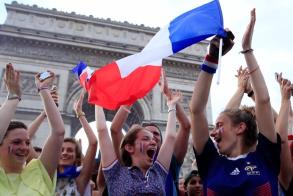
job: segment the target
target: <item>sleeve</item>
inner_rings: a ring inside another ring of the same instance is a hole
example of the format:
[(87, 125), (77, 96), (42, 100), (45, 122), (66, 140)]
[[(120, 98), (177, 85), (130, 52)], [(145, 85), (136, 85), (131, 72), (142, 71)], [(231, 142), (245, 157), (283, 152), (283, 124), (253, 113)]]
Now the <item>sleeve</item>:
[(280, 162), (281, 144), (281, 139), (279, 134), (277, 132), (277, 143), (274, 143), (267, 139), (263, 134), (259, 133), (258, 138), (258, 143), (256, 151), (263, 159), (270, 169), (272, 169), (276, 175), (278, 175), (280, 170)]
[(202, 178), (205, 178), (207, 175), (210, 164), (212, 162), (219, 156), (218, 152), (211, 138), (209, 138), (201, 154), (198, 154), (195, 149), (193, 146), (193, 148), (197, 163), (199, 173)]
[(53, 179), (51, 179), (47, 171), (40, 160), (38, 159), (33, 159), (25, 168), (21, 175), (22, 180), (25, 185), (38, 192), (42, 195), (53, 195), (56, 187), (57, 173), (56, 171)]
[(104, 168), (103, 166), (102, 170), (104, 174), (105, 179), (107, 183), (107, 184), (114, 181), (115, 178), (117, 178), (117, 173), (118, 175), (121, 169), (121, 165), (119, 161), (117, 160), (116, 160), (109, 166)]

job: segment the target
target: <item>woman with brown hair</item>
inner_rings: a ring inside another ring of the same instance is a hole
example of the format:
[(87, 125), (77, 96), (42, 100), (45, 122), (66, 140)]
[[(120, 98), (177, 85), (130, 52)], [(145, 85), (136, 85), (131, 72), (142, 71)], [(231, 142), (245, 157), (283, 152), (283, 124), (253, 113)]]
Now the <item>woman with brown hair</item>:
[(96, 137), (91, 128), (86, 118), (85, 119), (85, 114), (82, 110), (82, 106), (84, 94), (82, 91), (78, 99), (74, 104), (74, 108), (76, 115), (83, 127), (89, 142), (89, 146), (83, 159), (82, 154), (81, 147), (79, 142), (73, 138), (65, 138), (62, 147), (61, 155), (59, 160), (58, 167), (58, 175), (56, 189), (56, 195), (85, 195), (86, 190), (89, 186), (89, 184), (91, 177), (95, 164), (94, 164), (97, 147), (97, 141)]
[[(205, 114), (205, 107), (207, 103), (210, 88), (213, 75), (216, 71), (219, 45), (219, 38), (215, 37), (211, 42), (208, 55), (196, 82), (190, 106), (191, 112), (191, 121), (193, 145), (197, 160), (199, 173), (203, 181), (204, 195), (278, 195), (278, 175), (280, 167), (280, 157), (281, 143), (279, 135), (275, 132), (274, 123), (274, 119), (268, 91), (262, 73), (253, 53), (251, 46), (253, 32), (256, 18), (254, 8), (251, 12), (250, 21), (242, 40), (243, 54), (245, 58), (249, 73), (255, 97), (255, 111), (256, 119), (248, 110), (234, 109), (228, 109), (220, 113), (216, 121), (216, 126), (211, 132), (211, 136), (213, 140), (209, 137), (209, 132), (207, 120)], [(229, 50), (233, 40), (225, 38), (223, 48), (224, 54)]]
[(176, 137), (176, 103), (181, 99), (181, 94), (177, 92), (171, 95), (168, 99), (167, 104), (169, 108), (168, 113), (168, 118), (166, 130), (166, 138), (161, 147), (156, 161), (154, 161), (156, 152), (158, 148), (156, 141), (153, 134), (145, 128), (139, 125), (133, 125), (122, 139), (120, 150), (120, 159), (116, 156), (114, 148), (110, 139), (106, 125), (105, 114), (104, 116), (103, 108), (96, 106), (96, 118), (101, 154), (101, 159), (109, 195), (165, 195), (165, 182), (169, 168)]

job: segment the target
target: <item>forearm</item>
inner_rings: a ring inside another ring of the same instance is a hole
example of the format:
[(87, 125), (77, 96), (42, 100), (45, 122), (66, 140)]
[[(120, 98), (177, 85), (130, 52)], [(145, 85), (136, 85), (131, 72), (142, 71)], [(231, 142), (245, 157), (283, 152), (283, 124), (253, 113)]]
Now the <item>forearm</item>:
[(169, 170), (170, 163), (172, 156), (173, 153), (176, 136), (176, 112), (175, 105), (171, 105), (173, 106), (169, 106), (168, 118), (167, 122), (165, 139), (160, 149), (157, 160), (164, 166), (166, 170)]
[(10, 122), (14, 117), (16, 108), (19, 102), (19, 100), (18, 99), (14, 99), (12, 100), (6, 100), (2, 106), (0, 108), (0, 117), (1, 115), (0, 122), (0, 143), (2, 143), (3, 138), (6, 132)]
[(87, 138), (89, 142), (89, 145), (92, 145), (97, 146), (97, 140), (96, 136), (93, 131), (88, 122), (85, 116), (81, 116), (80, 115), (79, 120), (83, 128), (85, 133), (86, 133)]
[(183, 162), (187, 151), (191, 125), (189, 120), (185, 113), (183, 108), (181, 104), (177, 103), (176, 105), (177, 113), (176, 111), (176, 116), (178, 120), (179, 124), (179, 130), (176, 137), (174, 151), (174, 155), (178, 161), (182, 163)]
[[(254, 52), (249, 52), (244, 54), (246, 62), (250, 72), (250, 76), (251, 82), (254, 92), (255, 98), (255, 102), (256, 116), (258, 127), (261, 133), (267, 137), (270, 141), (275, 142), (277, 141), (277, 136), (274, 129), (274, 121), (273, 114), (268, 91), (266, 84), (260, 69), (253, 53)], [(262, 115), (265, 114), (267, 115)]]
[(119, 157), (119, 153), (120, 145), (121, 142), (123, 137), (123, 133), (122, 132), (123, 126), (127, 119), (129, 114), (130, 114), (130, 106), (121, 106), (117, 112), (114, 117), (110, 128), (112, 140), (116, 155)]
[(269, 100), (269, 95), (267, 87), (263, 76), (259, 66), (253, 52), (247, 52), (249, 53), (245, 53), (244, 55), (248, 69), (249, 69), (251, 82), (253, 89), (255, 98), (255, 102), (258, 102), (258, 104), (267, 104), (268, 106)]
[(282, 100), (282, 101), (278, 117), (276, 123), (276, 130), (279, 132), (282, 142), (287, 141), (288, 141), (288, 122), (290, 106), (291, 105), (290, 100)]
[(42, 99), (47, 117), (52, 131), (51, 134), (54, 135), (59, 135), (62, 137), (64, 136), (65, 130), (61, 115), (54, 101), (51, 96), (50, 91), (46, 89), (40, 91), (40, 95)]
[(97, 126), (98, 135), (98, 139), (100, 147), (102, 161), (102, 165), (105, 167), (108, 167), (117, 157), (116, 155), (107, 129), (105, 116), (104, 113), (103, 108), (99, 106), (95, 106), (95, 115)]
[(46, 117), (46, 115), (44, 111), (42, 112), (41, 112), (33, 122), (28, 126), (28, 131), (30, 139), (31, 138), (35, 135), (36, 132), (39, 128), (41, 124)]
[(191, 114), (191, 128), (193, 141), (193, 145), (199, 154), (202, 151), (204, 146), (208, 140), (209, 136), (208, 125), (207, 120), (205, 114), (205, 110), (207, 103), (210, 89), (213, 76), (212, 74), (209, 74), (203, 71), (201, 71), (197, 80), (195, 86), (191, 100), (190, 108)]
[(243, 99), (244, 93), (244, 89), (242, 88), (238, 88), (234, 94), (231, 98), (226, 106), (226, 109), (238, 109), (240, 107), (242, 99)]

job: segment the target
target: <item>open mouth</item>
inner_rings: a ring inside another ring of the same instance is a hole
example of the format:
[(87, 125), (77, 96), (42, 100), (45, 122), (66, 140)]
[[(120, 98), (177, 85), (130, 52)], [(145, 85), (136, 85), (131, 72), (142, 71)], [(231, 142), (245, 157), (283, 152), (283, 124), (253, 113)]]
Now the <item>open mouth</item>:
[(220, 143), (221, 142), (221, 138), (214, 138), (217, 143)]
[(156, 152), (156, 150), (152, 149), (148, 149), (150, 150), (146, 150), (148, 151), (146, 152), (148, 156), (149, 156), (152, 160)]

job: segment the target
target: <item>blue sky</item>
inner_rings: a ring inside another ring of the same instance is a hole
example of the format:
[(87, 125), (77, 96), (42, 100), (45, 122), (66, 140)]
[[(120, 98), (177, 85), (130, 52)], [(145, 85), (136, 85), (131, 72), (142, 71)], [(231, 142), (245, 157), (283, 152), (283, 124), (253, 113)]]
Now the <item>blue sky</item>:
[[(235, 35), (235, 45), (231, 52), (226, 56), (222, 60), (220, 84), (216, 84), (216, 76), (213, 82), (211, 94), (212, 94), (213, 119), (215, 119), (220, 111), (223, 110), (227, 101), (232, 95), (236, 89), (237, 85), (237, 81), (235, 77), (236, 71), (240, 65), (246, 66), (243, 56), (239, 52), (241, 49), (241, 41), (243, 33), (249, 20), (250, 12), (251, 8), (256, 8), (257, 18), (252, 47), (265, 78), (271, 97), (273, 107), (278, 111), (280, 104), (280, 95), (279, 88), (274, 78), (274, 72), (283, 72), (283, 76), (293, 80), (293, 74), (292, 63), (293, 51), (292, 47), (293, 41), (293, 21), (292, 16), (293, 4), (293, 0), (239, 0), (235, 1), (229, 0), (220, 0), (222, 8), (225, 26), (232, 30)], [(208, 1), (204, 0), (144, 0), (146, 1), (130, 0), (117, 1), (109, 0), (77, 0), (73, 2), (72, 0), (18, 0), (18, 3), (30, 5), (36, 4), (40, 7), (49, 8), (55, 8), (59, 11), (74, 12), (78, 14), (89, 15), (99, 18), (110, 19), (118, 21), (127, 21), (134, 24), (141, 24), (152, 27), (162, 27), (175, 17), (182, 13), (191, 9)], [(4, 3), (11, 3), (13, 0), (0, 0), (0, 23), (4, 22), (6, 15)], [(244, 98), (243, 103), (250, 105), (252, 104), (249, 99)]]

